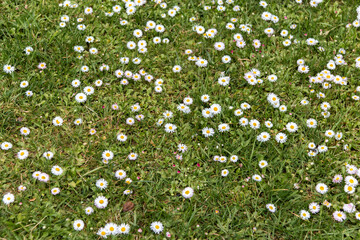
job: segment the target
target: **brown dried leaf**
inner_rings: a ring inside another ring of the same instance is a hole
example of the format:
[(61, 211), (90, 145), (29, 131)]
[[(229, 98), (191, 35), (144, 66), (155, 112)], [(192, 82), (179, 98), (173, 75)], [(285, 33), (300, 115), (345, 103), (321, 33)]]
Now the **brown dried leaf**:
[(123, 211), (126, 212), (131, 211), (134, 207), (134, 203), (129, 201), (127, 202), (123, 205)]

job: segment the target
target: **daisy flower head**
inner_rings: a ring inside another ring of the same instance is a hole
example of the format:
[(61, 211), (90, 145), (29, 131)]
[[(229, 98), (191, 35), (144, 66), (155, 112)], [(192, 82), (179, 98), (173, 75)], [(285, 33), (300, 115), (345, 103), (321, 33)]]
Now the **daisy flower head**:
[(230, 130), (230, 128), (228, 124), (224, 123), (219, 125), (218, 124), (218, 128), (219, 132), (225, 132)]
[(123, 223), (119, 225), (118, 228), (117, 232), (120, 234), (129, 234), (130, 230), (130, 225), (128, 224)]
[(107, 231), (108, 230), (104, 228), (100, 228), (97, 233), (97, 235), (103, 238), (107, 238), (108, 234), (109, 235), (111, 234)]
[(264, 160), (261, 160), (259, 163), (259, 167), (262, 168), (263, 168), (267, 166), (268, 166), (268, 162)]
[(186, 187), (182, 192), (182, 196), (185, 198), (191, 198), (193, 196), (194, 192), (194, 190), (190, 187)]
[(221, 171), (221, 175), (222, 177), (226, 177), (229, 173), (230, 172), (226, 169), (225, 169)]
[(3, 67), (3, 71), (6, 73), (10, 74), (15, 71), (15, 67), (10, 65), (4, 65)]
[(9, 205), (9, 204), (14, 202), (15, 198), (13, 194), (11, 193), (6, 193), (3, 197), (3, 199), (2, 200), (5, 205)]
[(47, 68), (46, 63), (44, 62), (42, 62), (38, 64), (38, 68), (42, 70)]
[(108, 199), (103, 196), (101, 196), (97, 197), (94, 201), (94, 205), (98, 208), (101, 209), (105, 208), (108, 204)]
[(1, 149), (4, 150), (8, 150), (12, 148), (12, 144), (8, 142), (3, 142), (1, 145)]
[(211, 112), (212, 114), (216, 115), (220, 113), (221, 113), (221, 106), (218, 104), (213, 104), (210, 106)]
[(44, 152), (43, 157), (47, 159), (47, 160), (51, 160), (52, 159), (54, 155), (51, 151), (46, 151), (48, 152)]
[(348, 185), (345, 185), (344, 188), (345, 193), (349, 194), (353, 194), (355, 192), (356, 188), (352, 186)]
[(178, 151), (183, 153), (187, 151), (188, 148), (187, 147), (185, 144), (178, 144)]
[(43, 182), (48, 182), (49, 180), (49, 175), (45, 173), (41, 173), (38, 179)]
[(138, 156), (138, 154), (134, 153), (130, 153), (128, 156), (129, 160), (136, 160)]
[(269, 140), (270, 138), (270, 134), (266, 132), (262, 132), (261, 134), (257, 136), (257, 140), (260, 142), (265, 142)]
[(136, 121), (132, 118), (127, 118), (126, 120), (126, 124), (131, 125), (133, 125), (135, 122)]
[(249, 122), (247, 118), (241, 118), (239, 119), (239, 123), (241, 126), (245, 126), (249, 124)]
[(25, 136), (29, 135), (30, 133), (30, 129), (26, 127), (22, 127), (20, 130), (20, 133)]
[(344, 212), (340, 211), (336, 211), (333, 213), (333, 217), (335, 221), (342, 222), (346, 219), (346, 214)]
[(77, 95), (76, 93), (75, 99), (77, 102), (82, 103), (86, 101), (87, 100), (87, 96), (83, 93), (78, 93)]
[(252, 179), (255, 181), (259, 182), (263, 179), (262, 178), (260, 175), (256, 174), (252, 176)]
[(80, 125), (82, 123), (82, 119), (79, 118), (75, 120), (74, 123), (76, 125)]
[(249, 125), (252, 129), (256, 129), (255, 130), (260, 128), (260, 122), (258, 120), (254, 119), (253, 119), (251, 120), (250, 120)]
[(150, 226), (150, 229), (156, 234), (160, 234), (163, 230), (164, 228), (162, 223), (157, 221), (156, 222), (152, 222)]
[(314, 214), (317, 214), (320, 210), (320, 205), (317, 203), (313, 202), (309, 204), (309, 211)]
[(105, 150), (102, 154), (102, 158), (108, 160), (112, 160), (114, 156), (113, 152), (109, 150)]
[(125, 134), (121, 133), (120, 132), (117, 136), (117, 140), (121, 142), (125, 142), (127, 140), (127, 136)]
[(172, 70), (173, 70), (174, 73), (177, 73), (181, 71), (182, 69), (180, 65), (175, 65)]
[(107, 188), (108, 184), (108, 182), (104, 179), (100, 179), (96, 181), (96, 187), (97, 187), (101, 190), (103, 190)]
[(287, 135), (283, 133), (278, 133), (275, 138), (278, 143), (285, 143), (287, 139)]
[(352, 176), (346, 176), (345, 179), (346, 186), (347, 185), (355, 187), (358, 185), (358, 180)]
[(315, 188), (318, 193), (323, 194), (327, 193), (328, 189), (328, 186), (323, 183), (318, 183)]
[(58, 116), (59, 117), (55, 117), (52, 122), (54, 126), (61, 126), (63, 123), (63, 119), (62, 118)]
[(58, 195), (60, 193), (60, 189), (58, 188), (55, 188), (51, 189), (52, 196), (53, 195)]
[(52, 174), (58, 176), (62, 174), (63, 172), (63, 170), (60, 166), (56, 165), (54, 166), (53, 166), (51, 170)]
[(107, 223), (104, 227), (110, 235), (117, 235), (118, 231), (118, 226), (114, 223)]
[(213, 136), (215, 132), (213, 128), (210, 128), (206, 127), (202, 129), (202, 133), (204, 136), (205, 137), (209, 137)]
[(94, 211), (95, 210), (91, 207), (87, 207), (86, 209), (85, 207), (85, 214), (87, 215), (91, 215)]
[(29, 152), (26, 150), (20, 150), (17, 154), (17, 158), (21, 160), (25, 159), (29, 156)]
[(291, 132), (296, 132), (298, 129), (298, 127), (296, 123), (292, 122), (291, 122), (287, 124), (286, 127), (287, 131), (293, 133)]
[(27, 189), (25, 186), (21, 185), (18, 187), (18, 190), (19, 192), (24, 191)]
[(269, 203), (269, 204), (266, 205), (266, 207), (269, 211), (274, 213), (276, 210), (276, 208), (274, 204)]
[(302, 219), (304, 220), (308, 220), (310, 217), (310, 213), (309, 212), (305, 210), (301, 210), (299, 214)]
[(115, 176), (116, 178), (121, 180), (122, 179), (126, 178), (126, 172), (123, 170), (118, 170), (115, 172)]

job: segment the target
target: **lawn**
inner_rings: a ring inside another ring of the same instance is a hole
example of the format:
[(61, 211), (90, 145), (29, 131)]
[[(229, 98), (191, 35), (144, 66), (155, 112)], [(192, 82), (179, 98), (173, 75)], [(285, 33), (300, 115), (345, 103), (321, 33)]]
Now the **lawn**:
[(359, 50), (360, 7), (349, 0), (246, 0), (134, 0), (81, 0), (76, 1), (24, 0), (3, 0), (0, 4), (0, 186), (0, 239), (217, 239), (360, 239), (360, 202), (357, 187), (360, 176)]

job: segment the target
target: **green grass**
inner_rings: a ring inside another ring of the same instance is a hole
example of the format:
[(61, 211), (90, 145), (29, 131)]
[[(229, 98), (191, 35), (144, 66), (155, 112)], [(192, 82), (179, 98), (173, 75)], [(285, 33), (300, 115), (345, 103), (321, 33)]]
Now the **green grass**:
[[(164, 239), (166, 231), (172, 233), (171, 239), (357, 239), (360, 235), (359, 221), (355, 217), (355, 213), (347, 213), (347, 219), (341, 223), (334, 221), (331, 213), (341, 209), (344, 203), (354, 203), (360, 210), (358, 190), (352, 196), (344, 192), (344, 183), (335, 184), (331, 181), (335, 174), (346, 175), (345, 163), (358, 165), (360, 145), (359, 129), (360, 125), (359, 102), (351, 98), (360, 84), (355, 60), (359, 55), (358, 29), (344, 27), (356, 19), (356, 7), (352, 1), (325, 1), (313, 9), (306, 0), (302, 5), (292, 0), (268, 0), (266, 9), (260, 7), (258, 0), (234, 1), (242, 10), (236, 13), (226, 4), (226, 12), (204, 11), (204, 5), (217, 6), (208, 1), (169, 1), (167, 9), (163, 9), (150, 0), (132, 16), (126, 16), (123, 1), (78, 0), (79, 8), (59, 8), (59, 1), (17, 1), (4, 0), (0, 5), (0, 65), (13, 64), (17, 70), (11, 74), (0, 72), (0, 142), (9, 141), (14, 147), (7, 151), (0, 150), (0, 195), (10, 192), (15, 195), (15, 202), (9, 205), (0, 204), (0, 236), (4, 239), (97, 239), (96, 231), (109, 222), (130, 224), (131, 229), (127, 239)], [(331, 73), (349, 78), (346, 86), (332, 84), (332, 88), (324, 89), (318, 84), (309, 84), (308, 75), (314, 75), (323, 70), (340, 48), (344, 48), (347, 66), (337, 66)], [(141, 39), (148, 41), (148, 52), (144, 55), (126, 48), (127, 41), (139, 41), (132, 34), (134, 29), (143, 29), (148, 19), (163, 24), (167, 30), (163, 33), (148, 30)], [(143, 69), (155, 77), (151, 84), (143, 80), (123, 86), (113, 73), (117, 69), (136, 71)], [(263, 126), (257, 130), (241, 127), (233, 113), (245, 101), (253, 107), (244, 111), (245, 118), (259, 120)], [(306, 221), (298, 217), (300, 209), (308, 210), (309, 202), (322, 203), (325, 199), (332, 203), (331, 209), (321, 206), (321, 211)], [(167, 121), (178, 126), (176, 133), (170, 134), (155, 124), (165, 110), (173, 111), (174, 117)], [(250, 86), (242, 76), (253, 67), (261, 70), (262, 85)], [(267, 102), (266, 95), (271, 92), (277, 94), (288, 109), (286, 113), (281, 113)], [(328, 145), (329, 151), (312, 158), (307, 156), (308, 142)], [(207, 39), (191, 30), (194, 24), (219, 30), (215, 38)], [(207, 68), (199, 68), (183, 53), (187, 48), (209, 61)], [(136, 116), (129, 107), (138, 102), (145, 119), (130, 126), (125, 124), (126, 118)], [(213, 118), (203, 118), (201, 111), (213, 103), (219, 103), (224, 110)], [(95, 92), (82, 104), (76, 102), (74, 96), (86, 86), (95, 86)], [(279, 32), (286, 28), (300, 43), (284, 47)], [(187, 95), (193, 98), (190, 114), (181, 113), (176, 108)], [(239, 156), (239, 162), (218, 163), (211, 159), (216, 155), (230, 156), (234, 154)], [(342, 141), (330, 140), (326, 142), (324, 132), (329, 129), (343, 132)], [(73, 51), (75, 45), (96, 47), (100, 53), (91, 56), (87, 51), (80, 54)], [(104, 209), (96, 209), (93, 202), (99, 194), (109, 198), (109, 205)], [(122, 168), (133, 181), (130, 186), (114, 177), (114, 172)], [(50, 174), (50, 183), (43, 183), (31, 177), (34, 170)], [(157, 236), (148, 228), (153, 221), (161, 221), (164, 225), (164, 232)], [(142, 58), (141, 64), (122, 65), (118, 59), (123, 56)], [(279, 16), (280, 21), (276, 24), (260, 19), (264, 10)], [(106, 150), (114, 151), (115, 157), (107, 166), (101, 162), (101, 153)], [(242, 49), (236, 48), (232, 35), (241, 32), (247, 45)], [(301, 57), (311, 69), (308, 74), (299, 74), (296, 62)], [(320, 105), (324, 100), (331, 104), (331, 116), (325, 119), (321, 114)], [(178, 143), (185, 143), (189, 149), (180, 161), (175, 158)], [(329, 192), (322, 196), (314, 190), (319, 181), (329, 185)], [(216, 82), (222, 71), (232, 79), (225, 88)], [(297, 133), (289, 133), (283, 129), (288, 122), (296, 122), (300, 128)], [(270, 132), (271, 140), (264, 143), (256, 142), (256, 136), (264, 131)], [(194, 196), (189, 200), (181, 197), (181, 191), (189, 186), (195, 189)], [(111, 17), (103, 15), (116, 4), (122, 5), (122, 12)], [(157, 77), (164, 80), (163, 93), (154, 93), (154, 81)], [(85, 221), (85, 228), (77, 233), (71, 225), (76, 218)], [(213, 137), (204, 138), (201, 133), (203, 127), (213, 127), (216, 133)], [(174, 18), (160, 16), (176, 5), (181, 8)], [(281, 131), (288, 135), (287, 143), (280, 144), (275, 141), (275, 135)], [(102, 177), (109, 182), (108, 189), (101, 191), (94, 185)], [(51, 175), (51, 167), (57, 164), (65, 170), (61, 176)], [(122, 213), (122, 206), (127, 200), (136, 204), (132, 211)], [(240, 24), (252, 24), (252, 31), (249, 35), (237, 29)], [(316, 129), (306, 128), (307, 118), (315, 118), (319, 122)], [(221, 123), (230, 123), (230, 132), (218, 133), (217, 126)], [(86, 31), (76, 30), (76, 17), (83, 17)], [(59, 27), (60, 17), (65, 14), (71, 18), (65, 29)], [(30, 152), (27, 159), (19, 160), (15, 153), (25, 148)], [(170, 39), (170, 43), (154, 45), (152, 39), (157, 36)], [(235, 31), (224, 28), (231, 18), (238, 18)], [(61, 127), (52, 126), (52, 118), (60, 116), (65, 120)], [(213, 45), (220, 40), (227, 46), (223, 52), (215, 51)], [(261, 183), (245, 179), (255, 174), (265, 175)], [(275, 28), (276, 36), (270, 38), (263, 33), (266, 27)], [(254, 39), (259, 39), (263, 45), (258, 53), (251, 44)], [(120, 131), (128, 136), (128, 141), (121, 143), (115, 139)], [(314, 47), (306, 45), (305, 40), (310, 37), (320, 42)], [(20, 127), (30, 127), (30, 135), (25, 137), (20, 134)], [(139, 154), (137, 161), (130, 161), (126, 158), (131, 151)], [(228, 64), (220, 63), (222, 55), (231, 55), (232, 61)], [(264, 206), (272, 202), (278, 209), (271, 214)], [(42, 155), (46, 150), (54, 153), (53, 160), (46, 160)], [(99, 68), (102, 63), (110, 65), (110, 72), (100, 72)], [(201, 103), (200, 96), (207, 93), (211, 99), (209, 103)], [(83, 210), (90, 205), (96, 211), (88, 217)], [(266, 78), (270, 73), (278, 76), (277, 82), (271, 83)], [(22, 50), (31, 45), (35, 50), (27, 57)], [(96, 42), (89, 44), (85, 43), (85, 36), (95, 36)], [(53, 196), (50, 191), (54, 186), (62, 189), (59, 195)], [(91, 6), (94, 10), (93, 15), (84, 15), (84, 8)], [(47, 68), (41, 73), (37, 67), (40, 62), (46, 62)], [(82, 82), (79, 88), (72, 87), (71, 82), (77, 78)], [(262, 124), (269, 119), (274, 125), (270, 131)], [(173, 65), (182, 65), (182, 70), (179, 74), (172, 71)], [(264, 159), (270, 164), (261, 170), (258, 163)], [(24, 79), (30, 83), (26, 89), (18, 87)], [(123, 27), (119, 24), (120, 18), (129, 20), (129, 24)], [(90, 72), (82, 73), (79, 68), (84, 65), (89, 66)], [(80, 117), (84, 123), (76, 127), (72, 122)], [(26, 191), (18, 193), (17, 188), (21, 184), (27, 187)], [(93, 85), (98, 78), (104, 82), (100, 88)], [(318, 92), (326, 93), (325, 100), (315, 97)], [(228, 177), (221, 177), (222, 169), (229, 169)], [(311, 102), (304, 107), (299, 102), (306, 98)], [(124, 189), (132, 189), (133, 195), (123, 195)], [(343, 144), (349, 144), (351, 151), (343, 151)], [(110, 106), (118, 103), (119, 111), (113, 111)], [(27, 89), (35, 94), (31, 97), (24, 96)], [(94, 135), (88, 134), (91, 127), (98, 132)], [(194, 16), (199, 20), (192, 23), (188, 20)], [(290, 24), (298, 24), (296, 29), (290, 30)], [(318, 46), (325, 47), (325, 52), (319, 52)], [(299, 183), (300, 189), (294, 189), (294, 183)]]

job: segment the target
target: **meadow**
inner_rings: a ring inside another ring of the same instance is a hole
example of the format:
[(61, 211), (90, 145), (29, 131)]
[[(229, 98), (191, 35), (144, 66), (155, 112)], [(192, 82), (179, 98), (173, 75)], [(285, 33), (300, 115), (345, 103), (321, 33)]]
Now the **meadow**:
[(357, 187), (360, 176), (359, 153), (360, 148), (359, 77), (360, 59), (359, 36), (360, 2), (345, 0), (181, 0), (93, 0), (49, 1), (3, 0), (0, 4), (0, 229), (0, 239), (287, 239), (360, 239), (360, 202)]

